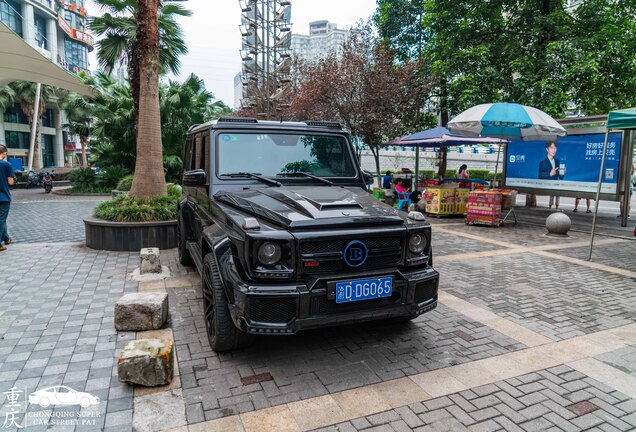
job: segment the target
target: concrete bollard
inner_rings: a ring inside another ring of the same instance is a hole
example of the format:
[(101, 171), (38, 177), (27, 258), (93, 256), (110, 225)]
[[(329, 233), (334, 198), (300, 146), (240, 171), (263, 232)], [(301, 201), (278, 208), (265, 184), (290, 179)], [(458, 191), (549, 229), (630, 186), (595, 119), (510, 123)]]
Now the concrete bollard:
[(118, 359), (118, 377), (120, 381), (150, 387), (166, 385), (172, 381), (174, 368), (174, 359), (173, 344), (170, 339), (142, 339), (130, 341), (126, 344)]
[(160, 252), (158, 248), (145, 248), (140, 250), (140, 274), (155, 273), (161, 273), (162, 269), (160, 259)]
[(164, 292), (148, 292), (144, 293), (133, 293), (127, 294), (120, 298), (116, 303), (114, 316), (115, 320), (115, 328), (120, 331), (136, 331), (153, 330), (161, 328), (167, 319), (168, 315), (168, 295)]
[(547, 229), (550, 234), (562, 235), (565, 236), (568, 232), (571, 227), (571, 220), (565, 213), (561, 212), (555, 212), (550, 215), (546, 220), (545, 224)]

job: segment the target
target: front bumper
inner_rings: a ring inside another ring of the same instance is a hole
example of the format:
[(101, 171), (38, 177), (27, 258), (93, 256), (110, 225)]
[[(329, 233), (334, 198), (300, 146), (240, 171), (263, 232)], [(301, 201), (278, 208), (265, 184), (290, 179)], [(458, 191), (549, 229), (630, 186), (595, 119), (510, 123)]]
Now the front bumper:
[[(256, 334), (292, 334), (302, 330), (350, 323), (399, 317), (413, 317), (436, 308), (439, 279), (438, 272), (429, 267), (411, 272), (401, 272), (396, 269), (352, 274), (342, 274), (328, 277), (308, 278), (304, 284), (280, 285), (255, 285), (246, 283), (235, 277), (224, 278), (225, 281), (231, 280), (234, 300), (229, 306), (232, 318), (236, 326), (246, 332)], [(337, 304), (330, 290), (335, 281), (371, 278), (381, 276), (393, 276), (393, 295), (389, 298), (366, 300), (343, 304)]]

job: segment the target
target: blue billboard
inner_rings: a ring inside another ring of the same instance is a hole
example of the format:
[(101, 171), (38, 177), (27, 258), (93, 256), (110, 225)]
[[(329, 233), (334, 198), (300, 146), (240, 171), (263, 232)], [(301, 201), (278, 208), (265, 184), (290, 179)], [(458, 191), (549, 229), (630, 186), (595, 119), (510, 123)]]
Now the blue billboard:
[[(507, 187), (512, 187), (580, 192), (596, 192), (597, 188), (605, 135), (601, 134), (588, 134), (567, 136), (561, 138), (555, 143), (544, 141), (512, 141), (507, 144), (506, 176), (505, 183)], [(612, 194), (617, 194), (620, 152), (622, 133), (609, 133), (606, 160), (604, 169), (601, 193)]]

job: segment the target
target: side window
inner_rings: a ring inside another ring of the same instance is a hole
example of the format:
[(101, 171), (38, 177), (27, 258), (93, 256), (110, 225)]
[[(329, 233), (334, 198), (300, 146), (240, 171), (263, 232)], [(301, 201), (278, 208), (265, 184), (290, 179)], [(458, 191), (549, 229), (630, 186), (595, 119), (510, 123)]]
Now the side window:
[(210, 174), (210, 155), (209, 136), (207, 133), (203, 135), (203, 147), (202, 156), (203, 160), (202, 162), (202, 166), (205, 170), (207, 176), (211, 175)]
[(186, 142), (186, 146), (184, 152), (183, 162), (184, 166), (184, 171), (189, 171), (193, 169), (192, 161), (193, 147), (193, 141), (191, 137), (188, 137), (187, 141)]
[(196, 134), (194, 141), (194, 146), (193, 165), (192, 169), (203, 169), (204, 165), (201, 163), (203, 159), (202, 158), (202, 134)]

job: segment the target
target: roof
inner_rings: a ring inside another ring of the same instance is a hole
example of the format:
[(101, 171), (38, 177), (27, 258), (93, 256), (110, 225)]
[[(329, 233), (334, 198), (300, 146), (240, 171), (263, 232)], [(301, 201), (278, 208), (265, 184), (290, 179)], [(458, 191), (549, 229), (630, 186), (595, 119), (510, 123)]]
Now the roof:
[(629, 109), (617, 110), (609, 112), (607, 122), (607, 129), (636, 129), (636, 108), (631, 108)]
[(238, 129), (279, 130), (283, 129), (301, 131), (348, 133), (339, 123), (324, 121), (310, 121), (302, 122), (280, 121), (258, 120), (253, 118), (239, 117), (222, 117), (222, 118), (202, 124), (193, 126), (189, 129), (189, 133), (202, 131), (208, 129)]
[(67, 71), (43, 55), (0, 21), (0, 85), (5, 85), (13, 81), (26, 81), (37, 82), (54, 87), (69, 90), (85, 96), (94, 96), (92, 89), (81, 82), (77, 76)]

